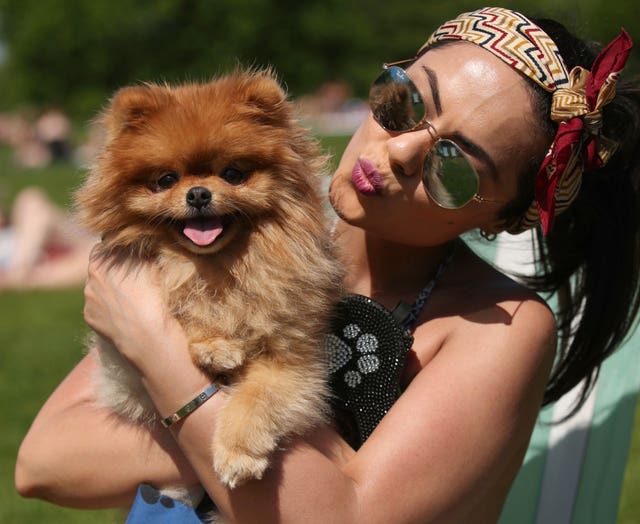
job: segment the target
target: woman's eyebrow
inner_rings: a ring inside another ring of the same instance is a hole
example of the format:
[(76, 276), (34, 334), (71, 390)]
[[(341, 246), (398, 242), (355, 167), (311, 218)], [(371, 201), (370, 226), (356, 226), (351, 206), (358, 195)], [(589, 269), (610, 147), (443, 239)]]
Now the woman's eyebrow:
[[(490, 155), (480, 146), (459, 132), (452, 135), (452, 139), (466, 150), (468, 153), (477, 158), (488, 166), (490, 176), (495, 179), (498, 173), (496, 165)], [(438, 79), (435, 71), (423, 65), (422, 68), (426, 75), (429, 83), (437, 117), (442, 114), (442, 106), (439, 91)]]
[(441, 103), (439, 95), (439, 90), (437, 78), (436, 73), (431, 69), (423, 65), (422, 68), (426, 75), (429, 83), (432, 95), (437, 116), (440, 116), (442, 111)]
[(497, 179), (498, 172), (496, 164), (488, 153), (480, 146), (461, 133), (457, 132), (451, 136), (452, 140), (460, 146), (471, 155), (477, 158), (485, 164), (489, 169), (489, 174), (493, 179)]

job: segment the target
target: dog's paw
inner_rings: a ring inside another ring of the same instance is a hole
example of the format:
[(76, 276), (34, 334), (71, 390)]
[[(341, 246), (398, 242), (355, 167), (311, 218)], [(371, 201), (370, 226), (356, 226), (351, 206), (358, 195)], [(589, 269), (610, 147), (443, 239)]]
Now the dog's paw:
[(220, 481), (231, 489), (252, 479), (261, 479), (269, 465), (269, 461), (268, 456), (256, 457), (243, 453), (238, 452), (223, 446), (216, 446), (214, 449), (214, 469)]
[(245, 355), (243, 351), (233, 343), (222, 343), (217, 339), (215, 345), (211, 342), (200, 342), (191, 344), (191, 351), (194, 358), (198, 365), (207, 370), (228, 371), (238, 368), (244, 361)]

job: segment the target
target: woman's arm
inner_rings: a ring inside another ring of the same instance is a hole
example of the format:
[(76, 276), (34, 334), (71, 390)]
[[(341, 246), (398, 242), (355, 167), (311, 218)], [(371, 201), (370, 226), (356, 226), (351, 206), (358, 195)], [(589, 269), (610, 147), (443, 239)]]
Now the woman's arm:
[[(90, 352), (68, 376), (50, 397), (36, 417), (19, 450), (15, 474), (16, 487), (21, 495), (41, 498), (72, 507), (108, 507), (129, 505), (140, 482), (152, 482), (156, 487), (194, 485), (199, 481), (170, 434), (163, 428), (152, 429), (129, 424), (96, 402), (92, 377), (96, 364)], [(185, 403), (209, 381), (200, 371), (192, 366), (190, 358), (184, 347), (186, 343), (184, 333), (175, 320), (166, 313), (154, 283), (152, 273), (119, 266), (113, 266), (94, 257), (91, 261), (94, 287), (99, 275), (107, 278), (97, 296), (89, 283), (86, 288), (86, 315), (92, 327), (100, 333), (102, 325), (110, 327), (110, 333), (101, 333), (108, 339), (111, 332), (116, 333), (112, 341), (118, 345), (121, 339), (134, 340), (148, 348), (169, 347), (163, 368), (171, 372), (168, 381), (176, 403)], [(108, 303), (124, 309), (96, 308)], [(183, 350), (168, 351), (175, 347)]]
[(21, 445), (16, 463), (15, 481), (18, 492), (23, 496), (41, 498), (62, 505), (81, 508), (124, 507), (130, 505), (138, 483), (151, 480), (158, 486), (185, 485), (197, 484), (198, 480), (170, 434), (163, 430), (151, 430), (127, 424), (106, 409), (97, 405), (93, 393), (92, 375), (96, 365), (91, 355), (87, 355), (71, 372), (48, 399), (38, 414)]

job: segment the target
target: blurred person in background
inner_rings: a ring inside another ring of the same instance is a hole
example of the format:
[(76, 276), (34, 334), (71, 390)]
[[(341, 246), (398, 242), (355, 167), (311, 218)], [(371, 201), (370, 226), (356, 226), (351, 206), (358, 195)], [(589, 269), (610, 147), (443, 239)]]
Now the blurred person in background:
[(35, 119), (20, 113), (6, 113), (0, 115), (0, 142), (5, 143), (13, 149), (15, 163), (22, 167), (30, 169), (47, 167), (50, 163), (67, 161), (72, 157), (71, 122), (65, 113), (58, 109), (52, 108), (44, 111)]
[(60, 162), (69, 160), (71, 153), (71, 124), (68, 117), (61, 110), (52, 108), (45, 111), (39, 116), (34, 125), (37, 138), (45, 147), (49, 153), (50, 162)]
[(48, 289), (78, 286), (86, 280), (89, 256), (96, 239), (86, 233), (74, 220), (70, 213), (53, 203), (42, 190), (36, 187), (29, 187), (22, 190), (16, 197), (8, 215), (2, 215), (2, 229), (0, 229), (0, 290), (5, 289), (23, 290), (30, 289)]

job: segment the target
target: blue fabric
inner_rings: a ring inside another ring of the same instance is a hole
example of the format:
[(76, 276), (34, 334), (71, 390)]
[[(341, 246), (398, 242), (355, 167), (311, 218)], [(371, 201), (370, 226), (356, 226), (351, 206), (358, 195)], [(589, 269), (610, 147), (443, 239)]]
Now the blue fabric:
[(162, 494), (153, 487), (147, 484), (141, 484), (138, 488), (137, 494), (125, 524), (202, 524), (204, 521), (195, 509)]

